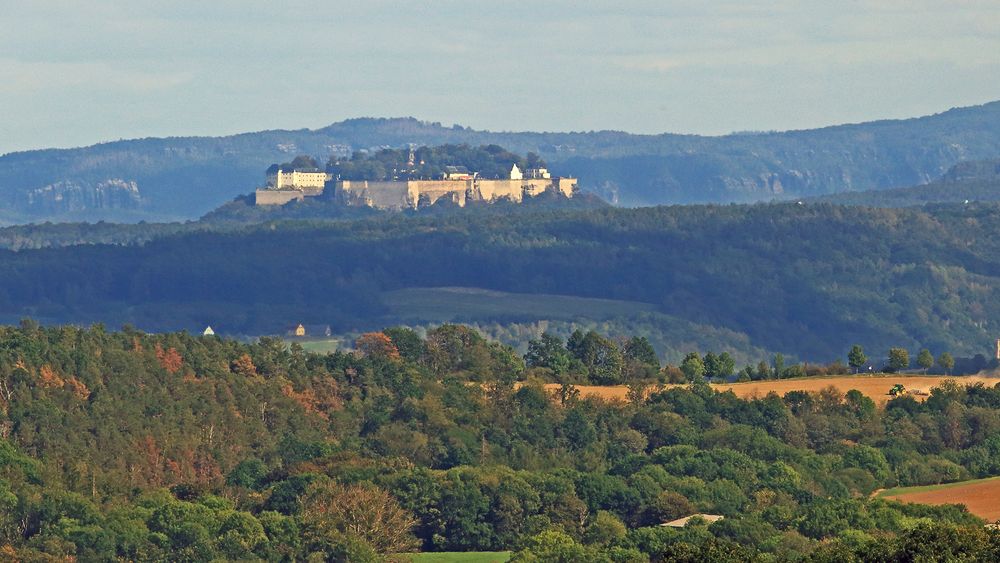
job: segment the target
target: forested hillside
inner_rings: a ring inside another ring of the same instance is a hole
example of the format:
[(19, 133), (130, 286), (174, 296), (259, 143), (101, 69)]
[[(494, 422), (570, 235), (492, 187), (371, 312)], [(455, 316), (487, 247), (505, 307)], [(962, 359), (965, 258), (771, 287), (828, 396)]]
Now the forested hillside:
[(905, 207), (929, 205), (945, 203), (986, 202), (1000, 201), (1000, 160), (994, 160), (964, 162), (951, 168), (946, 174), (932, 182), (911, 187), (855, 192), (846, 192), (817, 197), (810, 200), (847, 205), (859, 205), (877, 207)]
[[(746, 206), (700, 206), (558, 212), (459, 214), (424, 217), (382, 215), (368, 220), (323, 222), (281, 222), (155, 238), (141, 246), (88, 245), (4, 253), (0, 262), (0, 312), (11, 319), (30, 314), (49, 321), (132, 323), (147, 330), (202, 329), (208, 324), (231, 334), (281, 334), (298, 323), (330, 323), (336, 331), (367, 330), (399, 322), (386, 298), (405, 288), (473, 287), (516, 294), (573, 296), (644, 304), (657, 316), (646, 325), (676, 319), (685, 324), (665, 326), (664, 333), (695, 325), (731, 331), (732, 339), (745, 339), (739, 350), (762, 349), (827, 362), (858, 342), (875, 351), (897, 346), (967, 355), (991, 352), (1000, 316), (1000, 207), (991, 204), (947, 206), (931, 210), (866, 209), (825, 205), (773, 204)], [(510, 307), (510, 312), (451, 318), (463, 322), (539, 320), (539, 316)]]
[[(792, 393), (746, 401), (700, 384), (652, 391), (646, 400), (637, 385), (630, 404), (581, 399), (568, 384), (554, 397), (526, 378), (546, 372), (537, 354), (522, 358), (462, 326), (446, 325), (421, 337), (403, 328), (363, 335), (352, 354), (314, 355), (270, 338), (247, 345), (214, 337), (39, 326), (25, 321), (18, 327), (0, 327), (0, 552), (4, 559), (26, 561), (378, 560), (398, 551), (515, 551), (515, 561), (645, 562), (672, 561), (907, 561), (952, 555), (988, 562), (1000, 554), (1000, 535), (960, 507), (907, 505), (868, 498), (875, 489), (897, 485), (930, 484), (1000, 474), (1000, 389), (949, 385), (934, 390), (925, 403), (903, 396), (880, 408), (859, 392)], [(658, 524), (697, 512), (725, 516), (723, 520), (673, 529)], [(625, 348), (626, 357), (655, 378), (659, 365), (644, 347)], [(588, 359), (588, 337), (566, 344), (577, 365)]]
[(137, 220), (194, 219), (260, 184), (267, 165), (306, 153), (324, 163), (330, 156), (345, 157), (358, 150), (441, 144), (498, 145), (520, 154), (537, 153), (556, 174), (580, 177), (580, 187), (627, 206), (695, 202), (747, 202), (916, 185), (932, 180), (960, 161), (995, 158), (1000, 154), (1000, 102), (914, 119), (876, 122), (803, 131), (737, 134), (717, 137), (686, 135), (636, 135), (613, 131), (561, 133), (480, 131), (406, 119), (353, 119), (315, 130), (269, 131), (214, 138), (180, 138), (125, 140), (76, 149), (32, 151), (0, 155), (0, 222), (21, 222), (46, 220)]

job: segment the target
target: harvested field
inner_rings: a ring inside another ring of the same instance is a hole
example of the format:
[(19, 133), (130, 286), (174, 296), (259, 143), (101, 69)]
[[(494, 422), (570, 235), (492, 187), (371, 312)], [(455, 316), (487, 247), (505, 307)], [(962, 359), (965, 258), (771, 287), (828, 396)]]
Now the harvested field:
[[(918, 400), (924, 400), (927, 395), (916, 392), (929, 393), (932, 387), (938, 386), (945, 380), (954, 380), (960, 384), (970, 385), (982, 382), (989, 387), (1000, 383), (1000, 378), (994, 378), (978, 376), (922, 376), (860, 375), (854, 376), (820, 377), (727, 384), (712, 384), (713, 388), (722, 391), (731, 390), (738, 396), (742, 398), (762, 397), (773, 391), (781, 396), (791, 391), (801, 391), (816, 392), (831, 386), (844, 393), (855, 388), (879, 404), (889, 401), (888, 390), (896, 384), (901, 384)], [(591, 386), (581, 385), (576, 387), (583, 396), (595, 396), (607, 399), (625, 400), (628, 392), (627, 386)], [(559, 384), (546, 384), (547, 390), (559, 390)]]
[(970, 512), (990, 522), (995, 522), (1000, 519), (1000, 478), (991, 478), (971, 481), (933, 486), (903, 488), (886, 491), (878, 496), (890, 500), (933, 505), (948, 504), (964, 504)]

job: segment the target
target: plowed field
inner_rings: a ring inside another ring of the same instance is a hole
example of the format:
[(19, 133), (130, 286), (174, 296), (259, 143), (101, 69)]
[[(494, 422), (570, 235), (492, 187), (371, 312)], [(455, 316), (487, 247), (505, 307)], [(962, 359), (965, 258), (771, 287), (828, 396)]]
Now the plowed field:
[(949, 484), (929, 487), (913, 487), (909, 493), (906, 489), (899, 489), (900, 493), (880, 495), (882, 498), (907, 502), (935, 505), (946, 504), (964, 504), (970, 512), (991, 522), (997, 521), (1000, 517), (1000, 478), (993, 478), (960, 483)]

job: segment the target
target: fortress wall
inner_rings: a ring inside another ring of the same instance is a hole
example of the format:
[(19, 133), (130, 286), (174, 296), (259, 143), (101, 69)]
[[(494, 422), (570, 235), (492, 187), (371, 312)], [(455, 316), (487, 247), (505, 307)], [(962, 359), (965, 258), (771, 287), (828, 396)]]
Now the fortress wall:
[(367, 182), (362, 181), (338, 181), (334, 183), (334, 195), (335, 199), (342, 203), (351, 203), (353, 198), (359, 197), (366, 187)]
[(256, 190), (255, 195), (255, 201), (256, 205), (283, 205), (291, 201), (299, 201), (303, 200), (304, 196), (303, 192), (298, 190)]
[(508, 198), (516, 202), (522, 201), (523, 193), (522, 185), (528, 181), (521, 180), (478, 180), (476, 184), (482, 197), (486, 201), (494, 201), (500, 198)]
[(382, 208), (401, 209), (407, 207), (412, 207), (412, 203), (417, 200), (410, 200), (410, 189), (407, 182), (390, 181), (378, 182), (370, 181), (372, 182), (365, 182), (366, 186), (361, 195), (370, 202), (369, 205), (378, 208)]
[(566, 196), (571, 196), (576, 184), (576, 178), (558, 178), (546, 179), (537, 179), (511, 180), (506, 179), (498, 180), (481, 179), (475, 180), (422, 180), (400, 181), (338, 181), (335, 185), (335, 195), (339, 201), (354, 205), (369, 205), (377, 208), (400, 209), (407, 207), (415, 207), (421, 200), (432, 204), (443, 197), (447, 197), (461, 206), (465, 206), (468, 193), (475, 198), (480, 197), (485, 201), (491, 202), (501, 198), (508, 198), (515, 202), (521, 202), (525, 194), (536, 196), (551, 188), (556, 189)]
[(343, 203), (351, 205), (366, 205), (378, 208), (400, 209), (411, 206), (411, 201), (417, 201), (411, 198), (406, 182), (346, 181), (339, 181), (334, 184), (334, 194), (336, 199)]
[(561, 177), (552, 179), (553, 186), (560, 192), (567, 197), (572, 197), (573, 193), (577, 187), (577, 178), (572, 178)]
[(527, 195), (534, 197), (544, 192), (553, 185), (553, 180), (549, 179), (527, 179), (523, 181), (524, 189)]
[(471, 181), (461, 180), (417, 180), (408, 182), (417, 193), (418, 197), (425, 197), (432, 204), (443, 197), (447, 197), (453, 200), (460, 206), (464, 206), (466, 202), (466, 194), (467, 190), (470, 186)]

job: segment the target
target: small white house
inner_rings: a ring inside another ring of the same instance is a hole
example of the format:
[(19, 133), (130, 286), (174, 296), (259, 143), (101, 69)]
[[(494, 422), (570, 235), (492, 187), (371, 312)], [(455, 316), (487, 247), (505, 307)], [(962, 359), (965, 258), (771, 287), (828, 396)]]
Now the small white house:
[(216, 334), (211, 326), (207, 326), (204, 330), (203, 332), (203, 336), (213, 336)]

